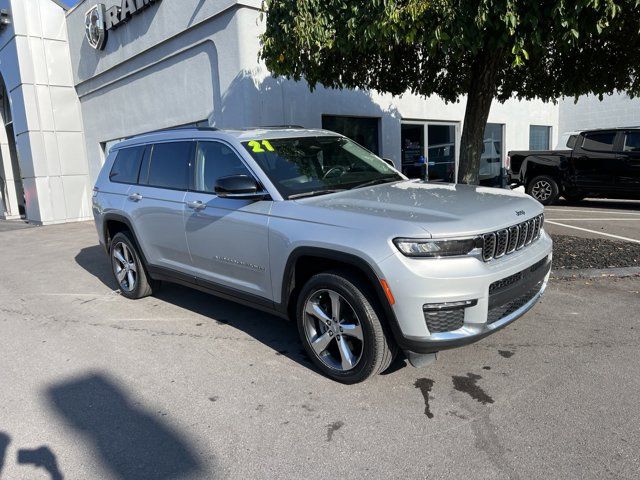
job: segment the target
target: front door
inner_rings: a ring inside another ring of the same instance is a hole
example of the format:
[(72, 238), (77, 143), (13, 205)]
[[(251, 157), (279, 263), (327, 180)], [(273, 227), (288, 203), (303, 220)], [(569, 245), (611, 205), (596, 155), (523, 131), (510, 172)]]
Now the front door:
[(456, 126), (453, 124), (428, 124), (427, 129), (427, 155), (428, 167), (427, 169), (429, 181), (442, 181), (451, 183), (455, 183), (456, 165)]
[(240, 174), (252, 175), (233, 148), (224, 143), (216, 141), (203, 141), (198, 143), (192, 177), (191, 191), (185, 197), (184, 216), (187, 240), (191, 254), (194, 274), (200, 279), (213, 284), (212, 289), (221, 286), (266, 298), (272, 300), (269, 270), (268, 226), (271, 201), (255, 201), (239, 199), (219, 198), (214, 192), (215, 181), (221, 177)]
[(616, 177), (619, 166), (619, 157), (614, 150), (614, 146), (617, 135), (616, 131), (598, 131), (582, 134), (578, 140), (571, 158), (573, 180), (578, 189), (585, 192), (604, 193), (616, 191)]
[(425, 142), (425, 127), (423, 123), (403, 123), (401, 126), (401, 151), (402, 173), (410, 178), (426, 179)]
[(620, 190), (626, 195), (636, 198), (640, 198), (640, 131), (635, 130), (625, 132), (620, 157), (619, 167), (620, 169), (617, 180)]

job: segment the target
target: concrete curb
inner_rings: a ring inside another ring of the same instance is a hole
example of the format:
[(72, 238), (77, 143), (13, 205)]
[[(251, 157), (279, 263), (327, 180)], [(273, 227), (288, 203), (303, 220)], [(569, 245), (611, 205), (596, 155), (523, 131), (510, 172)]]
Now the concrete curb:
[(620, 268), (592, 269), (572, 269), (552, 270), (551, 275), (552, 279), (592, 278), (611, 277), (622, 278), (627, 277), (640, 276), (640, 267), (624, 267)]

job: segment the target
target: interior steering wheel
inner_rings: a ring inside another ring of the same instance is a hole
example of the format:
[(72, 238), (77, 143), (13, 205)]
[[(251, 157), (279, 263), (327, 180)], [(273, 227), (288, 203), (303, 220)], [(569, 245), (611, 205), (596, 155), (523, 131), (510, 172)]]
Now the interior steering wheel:
[[(337, 166), (330, 168), (323, 176), (323, 178), (337, 177), (341, 176), (345, 174), (347, 170), (344, 166)], [(336, 175), (332, 175), (333, 172), (340, 172)]]

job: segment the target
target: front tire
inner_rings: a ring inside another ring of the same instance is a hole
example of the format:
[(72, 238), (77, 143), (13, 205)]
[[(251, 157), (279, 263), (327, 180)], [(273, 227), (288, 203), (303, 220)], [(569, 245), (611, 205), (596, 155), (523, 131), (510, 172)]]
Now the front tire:
[(153, 292), (153, 286), (152, 282), (149, 278), (136, 246), (128, 232), (119, 232), (113, 237), (110, 247), (110, 255), (113, 275), (122, 295), (130, 299), (138, 299), (150, 296)]
[(557, 182), (553, 177), (546, 175), (535, 176), (527, 185), (526, 192), (528, 194), (545, 206), (553, 204), (557, 199), (559, 195), (559, 187)]
[(365, 283), (356, 276), (344, 271), (333, 271), (314, 275), (301, 290), (297, 305), (297, 324), (301, 340), (307, 353), (317, 367), (327, 376), (341, 383), (350, 384), (359, 383), (387, 369), (393, 360), (396, 352), (396, 347), (392, 339), (388, 338), (374, 306), (375, 302)]

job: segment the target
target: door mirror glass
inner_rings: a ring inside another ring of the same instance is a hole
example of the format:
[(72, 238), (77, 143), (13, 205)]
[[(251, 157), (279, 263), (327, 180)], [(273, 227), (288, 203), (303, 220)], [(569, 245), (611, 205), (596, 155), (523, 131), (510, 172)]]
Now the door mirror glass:
[(220, 177), (215, 181), (214, 191), (217, 196), (223, 198), (240, 198), (247, 199), (264, 197), (265, 193), (259, 189), (259, 186), (255, 180), (251, 176), (245, 175), (232, 175), (230, 176)]

